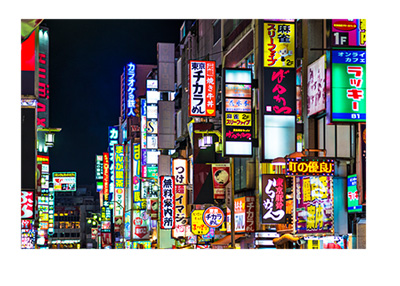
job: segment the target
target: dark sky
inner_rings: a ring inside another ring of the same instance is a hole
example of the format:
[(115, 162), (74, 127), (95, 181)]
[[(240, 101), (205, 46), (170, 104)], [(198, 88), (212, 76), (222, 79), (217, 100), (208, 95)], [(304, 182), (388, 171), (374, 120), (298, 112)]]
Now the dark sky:
[(78, 187), (85, 184), (94, 184), (95, 168), (95, 155), (107, 152), (108, 140), (107, 135), (109, 126), (118, 125), (120, 106), (120, 78), (124, 65), (130, 62), (138, 64), (157, 64), (157, 42), (172, 43), (179, 43), (179, 30), (184, 20), (163, 19), (163, 20), (58, 20), (47, 20), (43, 22), (49, 29), (50, 46), (49, 67), (50, 108), (49, 115), (50, 127), (59, 127), (63, 130), (56, 135), (54, 147), (50, 149), (50, 171), (73, 171), (77, 172)]

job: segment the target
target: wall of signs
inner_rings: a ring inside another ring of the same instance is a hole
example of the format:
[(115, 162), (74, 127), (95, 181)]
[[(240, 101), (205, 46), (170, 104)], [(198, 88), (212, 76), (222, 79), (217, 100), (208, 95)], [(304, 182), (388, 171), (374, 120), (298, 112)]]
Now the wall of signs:
[(122, 221), (125, 200), (124, 202), (124, 198), (125, 189), (124, 166), (125, 168), (124, 159), (124, 145), (120, 144), (116, 144), (114, 147), (114, 155), (115, 161), (114, 165), (115, 183), (115, 194), (114, 198), (115, 203), (114, 208), (114, 215), (116, 219), (120, 217)]

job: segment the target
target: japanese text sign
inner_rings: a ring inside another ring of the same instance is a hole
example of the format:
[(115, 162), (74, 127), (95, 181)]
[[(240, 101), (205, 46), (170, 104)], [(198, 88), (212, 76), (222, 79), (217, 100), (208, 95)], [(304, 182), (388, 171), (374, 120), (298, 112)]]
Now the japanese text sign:
[(189, 97), (190, 101), (189, 108), (189, 116), (210, 116), (214, 117), (216, 113), (216, 67), (214, 61), (189, 61)]
[(295, 68), (295, 24), (282, 22), (278, 23), (272, 22), (264, 22), (264, 66), (269, 68), (274, 67), (282, 67)]
[(213, 187), (214, 189), (214, 199), (225, 199), (225, 188), (228, 183), (230, 180), (230, 164), (228, 163), (219, 163), (217, 164), (212, 164)]
[(28, 219), (33, 218), (33, 207), (34, 203), (33, 198), (33, 192), (31, 191), (21, 191), (21, 219)]
[[(245, 197), (237, 198), (234, 200), (235, 222), (235, 232), (255, 232), (255, 197), (251, 196), (247, 196)], [(227, 208), (227, 232), (230, 233), (231, 231), (231, 212), (229, 208)]]
[(252, 71), (249, 69), (224, 69), (224, 90), (222, 102), (223, 102), (223, 128), (222, 128), (224, 148), (223, 149), (224, 156), (248, 156), (252, 154), (253, 127), (252, 104)]
[(332, 87), (332, 104), (332, 122), (366, 122), (366, 51), (362, 50), (332, 50), (332, 77), (331, 81)]
[(126, 67), (126, 93), (127, 93), (126, 97), (127, 117), (132, 116), (136, 116), (135, 111), (134, 113), (135, 105), (135, 94), (136, 88), (135, 81), (135, 72), (136, 74), (135, 68), (136, 68), (135, 64), (131, 63), (129, 63)]
[(222, 224), (224, 220), (224, 214), (222, 210), (220, 208), (213, 206), (214, 207), (210, 207), (205, 210), (203, 216), (203, 220), (206, 225), (211, 228), (216, 228), (222, 225)]
[(185, 185), (175, 185), (175, 226), (182, 225), (180, 226), (186, 225), (188, 221), (187, 220), (188, 215), (187, 214), (187, 190)]
[(188, 181), (188, 167), (187, 160), (185, 159), (173, 159), (172, 162), (172, 173), (175, 178), (175, 184), (178, 185), (186, 185)]
[(333, 181), (332, 177), (323, 176), (313, 177), (303, 176), (305, 177), (296, 177), (295, 198), (295, 229), (297, 234), (318, 233), (330, 233), (333, 229), (333, 221), (334, 217), (333, 208), (333, 199), (332, 195), (333, 189)]
[(203, 219), (203, 215), (205, 211), (206, 210), (193, 210), (191, 214), (191, 232), (195, 235), (204, 235), (208, 233), (209, 231), (209, 227), (204, 223)]
[(170, 176), (160, 176), (161, 197), (160, 201), (161, 213), (161, 229), (173, 229), (175, 226), (175, 186), (174, 177)]
[(98, 180), (102, 180), (103, 178), (103, 156), (101, 155), (96, 155), (96, 175), (95, 179)]
[(76, 172), (53, 172), (53, 179), (54, 191), (76, 191)]
[(292, 176), (300, 176), (309, 175), (313, 176), (315, 175), (330, 176), (334, 176), (335, 169), (334, 168), (334, 160), (330, 159), (300, 159), (288, 158), (286, 162), (286, 174)]
[(366, 19), (350, 19), (352, 20), (344, 19), (332, 19), (332, 46), (366, 46)]
[(287, 68), (264, 68), (264, 99), (263, 103), (264, 109), (264, 114), (279, 115), (296, 115), (296, 70)]
[(357, 187), (357, 175), (355, 174), (347, 177), (347, 185), (348, 205), (348, 211), (349, 213), (356, 212), (361, 212), (362, 210), (362, 205), (359, 205), (359, 199)]
[(109, 153), (103, 153), (103, 188), (104, 200), (108, 201), (109, 193)]
[(124, 197), (125, 184), (124, 181), (124, 145), (120, 144), (116, 144), (114, 147), (114, 162), (115, 184), (114, 197), (115, 203), (115, 207), (114, 216), (123, 217)]
[(133, 210), (132, 223), (133, 230), (133, 234), (132, 238), (135, 239), (148, 239), (149, 237), (149, 221), (147, 218), (146, 210)]
[(285, 223), (286, 203), (286, 179), (285, 175), (273, 174), (275, 175), (262, 175), (262, 223), (268, 224), (279, 223)]
[(118, 144), (119, 134), (119, 127), (117, 126), (109, 126), (108, 129), (108, 140), (109, 166), (109, 194), (111, 195), (111, 199), (113, 199), (114, 187), (114, 144)]

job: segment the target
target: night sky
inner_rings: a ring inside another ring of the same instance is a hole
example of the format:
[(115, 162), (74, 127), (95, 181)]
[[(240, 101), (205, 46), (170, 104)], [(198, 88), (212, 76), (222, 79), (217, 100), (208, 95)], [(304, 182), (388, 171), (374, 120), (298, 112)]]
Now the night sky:
[(62, 128), (62, 131), (56, 134), (55, 145), (50, 151), (50, 172), (63, 171), (72, 171), (77, 172), (78, 187), (82, 185), (94, 184), (95, 168), (95, 155), (107, 152), (108, 140), (108, 126), (118, 125), (120, 106), (120, 78), (124, 65), (130, 62), (138, 64), (157, 64), (157, 42), (172, 43), (178, 44), (180, 28), (184, 20), (164, 19), (160, 20), (46, 20), (42, 23), (49, 28), (49, 82), (50, 94), (49, 125), (53, 128)]

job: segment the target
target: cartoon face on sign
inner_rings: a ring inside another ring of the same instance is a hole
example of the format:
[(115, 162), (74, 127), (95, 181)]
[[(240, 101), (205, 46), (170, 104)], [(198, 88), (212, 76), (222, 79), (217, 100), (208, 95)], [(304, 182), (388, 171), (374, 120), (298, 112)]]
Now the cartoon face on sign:
[(218, 169), (214, 174), (214, 178), (217, 183), (221, 185), (225, 185), (228, 182), (229, 178), (229, 173), (222, 169)]

